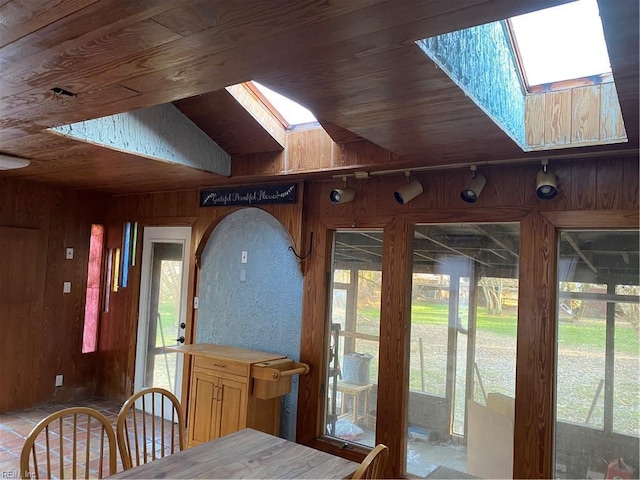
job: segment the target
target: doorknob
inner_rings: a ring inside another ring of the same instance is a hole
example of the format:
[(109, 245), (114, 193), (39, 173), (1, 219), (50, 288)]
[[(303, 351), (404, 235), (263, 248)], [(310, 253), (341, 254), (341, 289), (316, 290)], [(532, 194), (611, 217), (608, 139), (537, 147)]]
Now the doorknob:
[(175, 340), (180, 343), (184, 343), (185, 342), (185, 338), (184, 336), (181, 336)]
[(180, 327), (181, 329), (185, 329), (186, 327), (186, 323), (182, 322), (181, 324), (180, 322)]

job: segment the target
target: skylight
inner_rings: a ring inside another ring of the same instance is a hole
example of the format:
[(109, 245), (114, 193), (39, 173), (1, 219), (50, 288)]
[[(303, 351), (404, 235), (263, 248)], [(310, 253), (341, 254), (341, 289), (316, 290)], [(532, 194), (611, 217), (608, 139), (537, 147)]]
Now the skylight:
[(284, 119), (291, 127), (307, 123), (311, 123), (317, 121), (313, 114), (307, 109), (295, 102), (272, 90), (262, 85), (257, 82), (252, 82), (273, 107)]
[(520, 59), (529, 86), (538, 85), (611, 73), (610, 63), (596, 0), (581, 0), (574, 2), (511, 18), (510, 22), (516, 41)]

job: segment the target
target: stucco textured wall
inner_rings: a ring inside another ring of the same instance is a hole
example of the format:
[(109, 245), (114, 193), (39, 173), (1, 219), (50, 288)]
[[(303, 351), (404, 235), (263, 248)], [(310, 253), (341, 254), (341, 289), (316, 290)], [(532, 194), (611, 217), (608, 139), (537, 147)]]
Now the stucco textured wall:
[[(202, 254), (202, 264), (199, 288), (199, 308), (195, 342), (219, 344), (281, 354), (299, 361), (303, 282), (297, 260), (289, 249), (290, 239), (284, 227), (270, 214), (257, 208), (246, 208), (229, 215), (213, 231)], [(291, 440), (295, 440), (295, 424), (297, 403), (298, 377), (294, 375), (292, 392), (283, 397), (281, 414), (280, 435)], [(247, 264), (241, 264), (242, 251), (248, 251)], [(241, 281), (241, 269), (245, 269), (246, 281)]]
[(514, 59), (505, 23), (501, 21), (490, 23), (417, 41), (418, 46), (435, 62), (513, 139), (524, 149), (526, 145), (525, 138), (525, 94)]
[(105, 146), (116, 150), (123, 151), (162, 161), (190, 166), (227, 176), (230, 175), (230, 156), (172, 104), (164, 104), (100, 118), (52, 128), (54, 132), (80, 140)]

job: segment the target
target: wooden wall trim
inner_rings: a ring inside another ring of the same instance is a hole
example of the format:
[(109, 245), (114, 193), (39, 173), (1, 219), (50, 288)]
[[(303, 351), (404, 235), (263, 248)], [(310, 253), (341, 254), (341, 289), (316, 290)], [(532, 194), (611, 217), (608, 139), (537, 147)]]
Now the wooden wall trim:
[(448, 208), (436, 210), (417, 210), (400, 214), (403, 219), (412, 223), (451, 223), (453, 218), (457, 222), (471, 223), (478, 222), (490, 223), (513, 222), (518, 222), (527, 216), (532, 211), (532, 207), (495, 207), (484, 209), (476, 209), (463, 206), (459, 208)]
[(141, 218), (137, 219), (137, 223), (142, 227), (149, 226), (191, 226), (196, 222), (197, 217), (193, 216), (178, 216), (176, 217), (157, 217)]
[[(260, 208), (258, 207), (240, 207), (224, 212), (223, 215), (215, 217), (207, 226), (201, 236), (194, 254), (196, 268), (200, 268), (201, 264), (201, 258), (210, 236), (218, 225), (226, 218), (230, 215), (244, 208)], [(274, 217), (286, 232), (292, 245), (296, 247), (297, 252), (302, 252), (301, 245), (302, 240), (301, 227), (292, 232), (290, 227), (282, 222), (275, 212), (265, 209), (263, 209), (265, 212)], [(298, 185), (301, 190), (303, 185)]]
[(324, 434), (324, 400), (327, 393), (320, 388), (327, 376), (326, 353), (328, 348), (329, 336), (326, 320), (329, 289), (328, 282), (330, 276), (333, 239), (333, 232), (329, 230), (316, 219), (308, 224), (309, 231), (315, 231), (313, 253), (306, 261), (306, 265), (309, 269), (304, 279), (303, 304), (301, 327), (301, 344), (300, 361), (312, 365), (310, 373), (299, 378), (296, 440), (300, 443), (307, 444)]
[(518, 222), (531, 213), (533, 207), (496, 207), (485, 209), (470, 208), (466, 205), (458, 208), (445, 208), (436, 210), (430, 209), (416, 209), (399, 212), (396, 216), (384, 215), (368, 219), (364, 222), (336, 216), (323, 217), (323, 223), (327, 228), (336, 229), (369, 228), (384, 228), (398, 217), (410, 223), (451, 223), (453, 218), (460, 222), (483, 222), (487, 223)]
[(535, 211), (521, 222), (520, 261), (517, 343), (516, 393), (515, 404), (513, 478), (553, 478), (553, 454), (552, 450), (554, 422), (554, 382), (556, 331), (555, 327), (556, 307), (556, 285), (557, 231), (552, 223)]
[(385, 478), (399, 478), (404, 472), (406, 453), (405, 433), (407, 429), (408, 388), (405, 381), (409, 376), (410, 313), (411, 307), (413, 235), (413, 225), (405, 220), (397, 218), (384, 229), (383, 244), (383, 272), (381, 298), (379, 367), (377, 411), (376, 443), (382, 443), (388, 446), (391, 452)]
[(573, 211), (551, 212), (543, 212), (543, 216), (557, 228), (576, 229), (596, 229), (600, 228), (613, 229), (618, 228), (622, 229), (639, 228), (640, 224), (640, 218), (638, 210), (606, 210), (602, 211)]

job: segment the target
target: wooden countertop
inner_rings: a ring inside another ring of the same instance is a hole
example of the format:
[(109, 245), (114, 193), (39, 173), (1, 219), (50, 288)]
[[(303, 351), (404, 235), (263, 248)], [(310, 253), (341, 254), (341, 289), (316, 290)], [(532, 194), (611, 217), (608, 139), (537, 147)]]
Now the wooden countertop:
[(240, 431), (153, 461), (117, 474), (111, 478), (150, 478), (213, 479), (217, 478), (272, 479), (337, 479), (350, 478), (360, 464), (252, 429), (245, 429)]
[(214, 358), (225, 359), (250, 364), (270, 361), (285, 358), (287, 357), (281, 354), (261, 352), (252, 350), (222, 345), (210, 344), (191, 344), (174, 347), (169, 347), (171, 350), (190, 355), (196, 355)]

